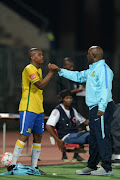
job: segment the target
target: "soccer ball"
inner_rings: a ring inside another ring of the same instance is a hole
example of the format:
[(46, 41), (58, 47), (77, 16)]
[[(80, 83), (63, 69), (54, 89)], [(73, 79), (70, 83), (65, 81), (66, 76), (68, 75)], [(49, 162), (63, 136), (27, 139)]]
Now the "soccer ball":
[(13, 156), (13, 154), (9, 152), (7, 152), (3, 154), (1, 158), (1, 162), (4, 166), (8, 167), (10, 164), (12, 160)]

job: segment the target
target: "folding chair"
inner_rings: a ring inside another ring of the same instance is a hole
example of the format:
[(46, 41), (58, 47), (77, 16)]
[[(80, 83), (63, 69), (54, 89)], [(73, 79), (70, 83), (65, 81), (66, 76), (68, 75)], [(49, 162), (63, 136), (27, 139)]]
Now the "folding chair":
[[(64, 150), (66, 152), (74, 152), (78, 153), (80, 152), (83, 153), (81, 152), (85, 153), (86, 151), (85, 152), (84, 147), (86, 146), (78, 144), (73, 144), (65, 143), (64, 146), (65, 147)], [(54, 131), (57, 137), (58, 137), (58, 133), (56, 127), (54, 127)], [(55, 140), (55, 145), (58, 146), (58, 144)]]

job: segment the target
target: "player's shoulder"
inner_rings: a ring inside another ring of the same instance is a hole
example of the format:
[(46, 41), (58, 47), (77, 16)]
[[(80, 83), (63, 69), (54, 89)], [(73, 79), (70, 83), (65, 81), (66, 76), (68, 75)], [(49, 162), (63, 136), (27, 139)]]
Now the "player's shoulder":
[(42, 69), (39, 67), (38, 71), (42, 72)]
[(73, 113), (78, 113), (76, 109), (72, 107), (72, 110), (75, 112)]
[(36, 71), (36, 68), (33, 66), (35, 65), (29, 64), (25, 66), (24, 70), (25, 72), (28, 71), (32, 71), (30, 70), (35, 71)]
[(33, 68), (33, 65), (31, 64), (27, 64), (29, 65), (26, 65), (25, 69)]
[(56, 108), (52, 110), (52, 114), (55, 115), (59, 114), (60, 113), (58, 109), (57, 110)]

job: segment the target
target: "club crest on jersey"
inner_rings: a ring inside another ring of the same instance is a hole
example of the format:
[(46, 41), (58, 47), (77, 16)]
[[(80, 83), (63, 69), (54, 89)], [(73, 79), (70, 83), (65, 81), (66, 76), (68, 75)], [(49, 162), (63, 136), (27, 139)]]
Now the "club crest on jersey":
[(34, 73), (29, 76), (31, 80), (35, 79), (36, 77), (36, 75)]
[(30, 133), (31, 133), (31, 128), (28, 128), (29, 129), (25, 132)]
[(94, 74), (95, 72), (94, 70), (90, 76), (96, 76)]

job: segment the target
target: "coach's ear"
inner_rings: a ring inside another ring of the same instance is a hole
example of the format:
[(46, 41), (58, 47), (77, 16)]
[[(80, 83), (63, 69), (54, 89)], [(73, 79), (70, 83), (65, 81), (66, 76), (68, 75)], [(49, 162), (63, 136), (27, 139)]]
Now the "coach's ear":
[(95, 58), (96, 58), (96, 54), (94, 53), (92, 53), (92, 57)]

